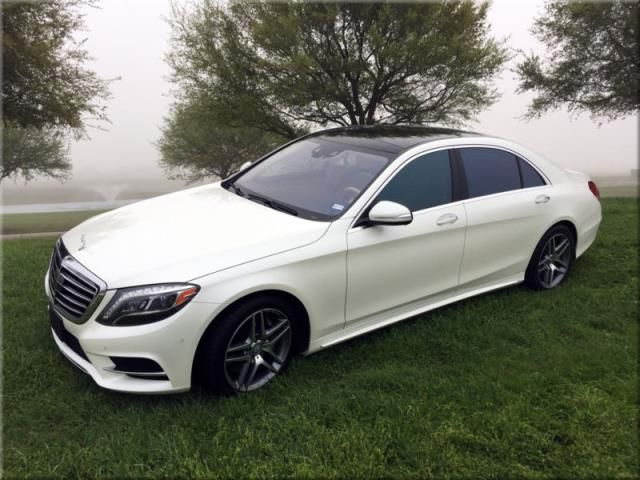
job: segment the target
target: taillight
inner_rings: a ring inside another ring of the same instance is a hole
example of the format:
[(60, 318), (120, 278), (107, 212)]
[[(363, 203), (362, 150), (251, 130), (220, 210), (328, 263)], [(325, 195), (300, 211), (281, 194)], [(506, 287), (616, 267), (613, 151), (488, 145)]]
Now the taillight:
[(594, 181), (589, 181), (588, 184), (589, 189), (598, 200), (600, 200), (600, 193), (597, 186)]

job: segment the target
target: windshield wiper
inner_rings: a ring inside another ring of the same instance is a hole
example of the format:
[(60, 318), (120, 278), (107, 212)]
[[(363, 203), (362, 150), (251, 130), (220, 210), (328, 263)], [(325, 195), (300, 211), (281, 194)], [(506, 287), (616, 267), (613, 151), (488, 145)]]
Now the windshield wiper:
[(235, 182), (230, 182), (228, 185), (229, 189), (232, 189), (235, 193), (239, 195), (239, 196), (246, 197), (246, 194), (242, 191), (240, 187), (235, 184)]
[(296, 216), (300, 215), (297, 210), (274, 200), (263, 197), (253, 194), (247, 194), (246, 198), (256, 201), (265, 205), (273, 209), (277, 210)]

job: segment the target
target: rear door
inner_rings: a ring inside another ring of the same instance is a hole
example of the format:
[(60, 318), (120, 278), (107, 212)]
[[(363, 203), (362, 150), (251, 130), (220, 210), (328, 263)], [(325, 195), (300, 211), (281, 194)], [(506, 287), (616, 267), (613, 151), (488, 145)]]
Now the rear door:
[(459, 286), (481, 286), (513, 280), (525, 271), (532, 252), (549, 222), (551, 211), (550, 207), (553, 201), (551, 187), (541, 174), (525, 160), (506, 150), (486, 147), (470, 147), (455, 149), (455, 161), (459, 163), (466, 179), (468, 199), (464, 202), (467, 218), (467, 232)]

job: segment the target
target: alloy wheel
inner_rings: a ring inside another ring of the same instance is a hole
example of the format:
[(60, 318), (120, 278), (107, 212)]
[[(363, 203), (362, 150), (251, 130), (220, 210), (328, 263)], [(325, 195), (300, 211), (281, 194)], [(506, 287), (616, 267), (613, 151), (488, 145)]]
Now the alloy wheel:
[(282, 311), (272, 308), (263, 308), (252, 313), (243, 320), (233, 333), (227, 345), (224, 360), (225, 364), (224, 369), (227, 381), (236, 391), (245, 392), (255, 390), (264, 385), (277, 375), (284, 365), (292, 345), (292, 332), (290, 320)]
[(549, 238), (542, 249), (539, 259), (537, 272), (540, 285), (544, 288), (549, 289), (558, 285), (566, 277), (571, 261), (572, 251), (571, 244), (572, 240), (564, 233), (556, 233)]

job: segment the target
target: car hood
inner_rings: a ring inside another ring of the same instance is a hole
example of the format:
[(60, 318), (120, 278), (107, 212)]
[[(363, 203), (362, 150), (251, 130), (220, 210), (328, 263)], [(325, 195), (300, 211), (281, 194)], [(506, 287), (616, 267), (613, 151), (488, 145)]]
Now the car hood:
[(270, 208), (237, 195), (222, 188), (220, 182), (150, 199), (93, 217), (64, 234), (62, 239), (70, 254), (86, 267), (105, 281), (110, 289), (154, 283), (187, 281), (244, 263), (316, 242), (327, 230), (329, 223), (306, 220)]

